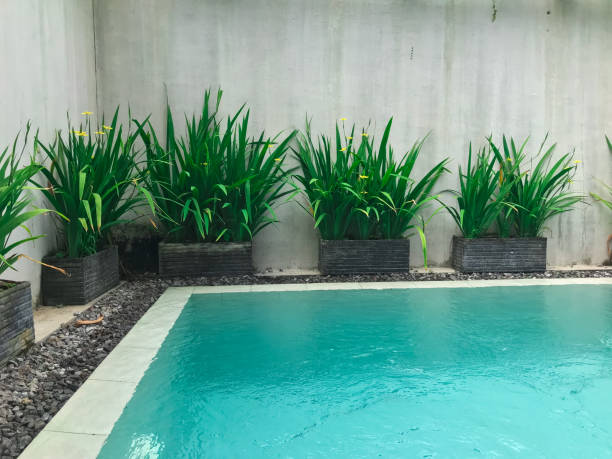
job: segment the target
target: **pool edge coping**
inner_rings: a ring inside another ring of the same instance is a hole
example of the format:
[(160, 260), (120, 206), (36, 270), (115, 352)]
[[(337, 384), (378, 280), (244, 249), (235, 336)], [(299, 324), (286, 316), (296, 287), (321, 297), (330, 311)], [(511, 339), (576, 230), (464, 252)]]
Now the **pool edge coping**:
[[(124, 409), (129, 402), (137, 386), (190, 297), (193, 287), (169, 287), (136, 323), (62, 407), (36, 436), (18, 457), (22, 459), (38, 459), (46, 457), (57, 457), (81, 459), (96, 458)], [(120, 361), (128, 359), (130, 366), (126, 369), (128, 376), (111, 376)], [(135, 353), (140, 353), (140, 357), (136, 362), (132, 358)]]
[[(421, 288), (472, 288), (512, 286), (589, 285), (612, 285), (612, 278), (558, 278), (554, 279), (508, 279), (453, 281), (425, 281), (271, 284), (183, 287), (169, 287), (146, 312), (39, 433), (20, 455), (20, 459), (36, 459), (44, 457), (56, 457), (60, 454), (67, 459), (72, 457), (81, 459), (96, 458), (132, 396), (137, 386), (192, 294), (301, 291), (410, 289)], [(118, 362), (129, 363), (126, 376), (116, 376)], [(106, 395), (113, 395), (113, 403), (105, 403)], [(75, 449), (75, 444), (83, 448)], [(136, 354), (139, 358), (133, 361)]]
[(460, 280), (438, 281), (396, 281), (374, 282), (356, 282), (304, 283), (270, 284), (259, 284), (216, 286), (206, 286), (184, 287), (191, 288), (193, 294), (230, 293), (264, 292), (301, 291), (330, 290), (367, 290), (400, 289), (445, 288), (474, 288), (478, 287), (525, 286), (570, 285), (612, 285), (612, 278), (594, 278), (554, 278), (546, 279), (536, 278), (514, 279)]

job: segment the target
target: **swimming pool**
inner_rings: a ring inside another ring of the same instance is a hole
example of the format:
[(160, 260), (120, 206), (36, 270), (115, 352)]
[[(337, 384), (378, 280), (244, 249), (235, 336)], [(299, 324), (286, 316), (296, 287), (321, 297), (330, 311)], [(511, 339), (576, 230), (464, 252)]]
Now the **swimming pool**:
[(101, 451), (100, 458), (135, 457), (273, 457), (410, 455), (422, 457), (514, 454), (599, 457), (612, 450), (612, 294), (611, 286), (538, 286), (442, 289), (271, 292), (192, 295)]
[[(601, 457), (612, 451), (612, 284), (468, 288), (433, 288), (283, 291), (189, 294), (186, 306), (172, 309), (177, 319), (143, 375), (134, 386), (120, 416), (112, 426), (99, 453), (100, 458), (191, 457), (449, 457), (506, 456)], [(143, 318), (147, 330), (155, 330), (156, 321), (169, 307), (154, 309)], [(128, 335), (124, 341), (135, 348), (146, 338)]]

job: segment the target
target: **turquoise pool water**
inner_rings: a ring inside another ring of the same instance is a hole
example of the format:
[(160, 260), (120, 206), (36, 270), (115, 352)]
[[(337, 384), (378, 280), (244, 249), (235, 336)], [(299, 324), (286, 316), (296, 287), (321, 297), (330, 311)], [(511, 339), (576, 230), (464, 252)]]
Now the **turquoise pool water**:
[(100, 458), (302, 457), (608, 457), (612, 450), (612, 285), (575, 285), (569, 286), (289, 292), (193, 295), (137, 388), (100, 453)]

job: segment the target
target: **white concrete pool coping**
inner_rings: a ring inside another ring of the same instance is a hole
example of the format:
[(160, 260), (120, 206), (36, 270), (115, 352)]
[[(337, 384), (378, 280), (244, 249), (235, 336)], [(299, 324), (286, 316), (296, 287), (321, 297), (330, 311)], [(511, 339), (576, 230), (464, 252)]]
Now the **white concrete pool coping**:
[(166, 290), (114, 349), (21, 454), (20, 459), (62, 458), (67, 459), (85, 459), (97, 457), (103, 445), (133, 394), (139, 382), (160, 348), (164, 340), (192, 294), (334, 290), (360, 290), (439, 288), (467, 288), (513, 286), (582, 285), (612, 285), (612, 278), (570, 278), (566, 279), (519, 279), (452, 281), (376, 282), (353, 283), (271, 284), (194, 287), (171, 287)]

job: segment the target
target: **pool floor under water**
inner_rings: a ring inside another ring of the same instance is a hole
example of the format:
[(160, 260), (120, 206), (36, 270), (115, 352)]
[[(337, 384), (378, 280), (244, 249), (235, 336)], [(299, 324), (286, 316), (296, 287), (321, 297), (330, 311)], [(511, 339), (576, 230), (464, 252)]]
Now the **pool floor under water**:
[(100, 458), (265, 457), (504, 457), (522, 455), (530, 457), (605, 457), (612, 452), (612, 285), (570, 285), (553, 286), (234, 293), (192, 295), (113, 429), (100, 454)]

